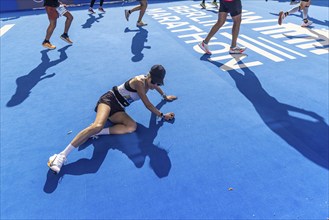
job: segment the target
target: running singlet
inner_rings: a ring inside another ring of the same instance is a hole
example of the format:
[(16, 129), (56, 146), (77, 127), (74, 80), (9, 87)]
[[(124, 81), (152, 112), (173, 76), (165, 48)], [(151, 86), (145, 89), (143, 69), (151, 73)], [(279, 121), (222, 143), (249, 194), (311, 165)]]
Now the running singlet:
[(58, 0), (44, 0), (44, 6), (57, 7), (60, 5)]
[[(136, 90), (132, 89), (129, 84), (129, 83), (131, 79), (122, 84), (117, 87), (118, 91), (123, 98), (130, 104), (135, 101), (140, 99), (140, 98)], [(139, 77), (143, 79), (147, 78), (146, 77), (145, 75), (140, 75)]]

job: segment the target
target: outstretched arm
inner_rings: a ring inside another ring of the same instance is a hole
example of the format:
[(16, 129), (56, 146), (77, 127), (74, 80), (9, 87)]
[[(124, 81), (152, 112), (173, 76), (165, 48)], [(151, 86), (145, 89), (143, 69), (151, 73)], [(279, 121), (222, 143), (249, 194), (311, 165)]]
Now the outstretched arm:
[(162, 113), (151, 103), (146, 95), (144, 87), (144, 83), (139, 81), (136, 81), (135, 84), (135, 88), (137, 91), (137, 92), (146, 108), (159, 117), (161, 117), (165, 119), (165, 120), (169, 120), (174, 118), (174, 113), (172, 112), (164, 114)]
[(158, 92), (163, 98), (164, 100), (168, 101), (172, 101), (177, 99), (177, 97), (173, 95), (166, 95), (162, 89), (158, 86), (155, 87), (155, 88)]

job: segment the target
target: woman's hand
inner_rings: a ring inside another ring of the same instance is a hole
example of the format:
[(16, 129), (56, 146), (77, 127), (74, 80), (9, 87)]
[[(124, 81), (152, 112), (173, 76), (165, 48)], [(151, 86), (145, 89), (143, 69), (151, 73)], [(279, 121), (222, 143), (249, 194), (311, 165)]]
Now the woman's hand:
[(177, 97), (173, 95), (167, 95), (163, 98), (167, 101), (172, 101), (177, 99)]
[(173, 112), (171, 112), (164, 114), (163, 117), (165, 120), (170, 120), (174, 119), (175, 115)]

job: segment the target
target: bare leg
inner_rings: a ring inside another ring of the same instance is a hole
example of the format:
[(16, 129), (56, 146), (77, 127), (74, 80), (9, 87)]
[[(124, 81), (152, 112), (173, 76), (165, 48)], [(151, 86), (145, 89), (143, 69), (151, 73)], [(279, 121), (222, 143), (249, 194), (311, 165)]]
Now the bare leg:
[(223, 12), (219, 12), (218, 15), (218, 19), (214, 26), (211, 29), (204, 41), (207, 45), (208, 43), (211, 39), (224, 24), (226, 20), (227, 16), (227, 13)]
[(140, 3), (140, 11), (139, 15), (138, 20), (137, 22), (141, 22), (146, 10), (148, 2), (147, 4), (147, 0), (141, 0)]
[(241, 21), (241, 14), (237, 15), (231, 18), (233, 19), (232, 35), (231, 48), (232, 48), (236, 47), (237, 43), (237, 40), (239, 33)]
[(46, 34), (45, 40), (48, 40), (49, 42), (51, 35), (52, 37), (52, 34), (54, 30), (56, 27), (57, 20), (49, 20), (50, 23), (47, 29)]
[(88, 127), (78, 133), (76, 137), (72, 140), (71, 145), (74, 145), (72, 146), (77, 147), (84, 143), (90, 137), (93, 135), (97, 134), (100, 130), (101, 131), (105, 124), (108, 118), (110, 111), (110, 106), (109, 106), (105, 104), (101, 103), (98, 105), (96, 118), (94, 122)]
[(111, 123), (112, 121), (115, 125), (109, 128), (110, 134), (122, 134), (131, 133), (135, 131), (137, 127), (137, 125), (136, 123), (127, 113), (123, 112), (118, 112), (116, 113), (110, 117)]
[(64, 33), (68, 33), (70, 27), (73, 20), (73, 16), (72, 15), (68, 10), (64, 15), (66, 18), (64, 30)]

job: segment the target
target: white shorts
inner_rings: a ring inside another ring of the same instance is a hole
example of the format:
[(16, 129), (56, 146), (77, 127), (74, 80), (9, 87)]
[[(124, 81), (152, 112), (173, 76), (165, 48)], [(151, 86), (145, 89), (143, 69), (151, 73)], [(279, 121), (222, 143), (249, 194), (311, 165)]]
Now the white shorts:
[(60, 16), (63, 16), (68, 10), (62, 5), (61, 5), (55, 9), (57, 10), (57, 11)]

